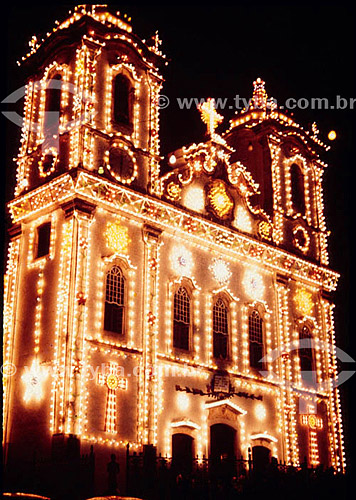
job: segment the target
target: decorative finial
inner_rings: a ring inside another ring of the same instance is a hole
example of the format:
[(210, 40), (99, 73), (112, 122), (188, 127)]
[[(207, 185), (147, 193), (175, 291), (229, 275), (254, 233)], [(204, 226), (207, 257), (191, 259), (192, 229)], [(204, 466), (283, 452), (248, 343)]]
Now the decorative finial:
[(218, 124), (223, 121), (224, 117), (218, 114), (215, 108), (215, 102), (213, 98), (208, 98), (202, 105), (198, 106), (199, 111), (200, 109), (202, 121), (207, 125), (207, 130), (210, 136), (214, 135), (214, 131)]
[(160, 40), (158, 31), (156, 31), (154, 37), (153, 35), (154, 44), (155, 42), (155, 47), (158, 51), (160, 45), (162, 44), (162, 41)]
[(268, 98), (267, 94), (265, 90), (265, 83), (261, 78), (257, 78), (257, 80), (253, 82), (254, 89), (252, 98), (251, 107), (255, 109), (257, 109), (266, 110), (267, 106), (267, 98)]
[(34, 34), (29, 42), (29, 45), (31, 49), (35, 49), (36, 45), (37, 45), (38, 41), (37, 37)]
[(319, 130), (315, 121), (314, 123), (313, 121), (312, 125), (312, 129), (313, 137), (317, 137), (319, 133)]

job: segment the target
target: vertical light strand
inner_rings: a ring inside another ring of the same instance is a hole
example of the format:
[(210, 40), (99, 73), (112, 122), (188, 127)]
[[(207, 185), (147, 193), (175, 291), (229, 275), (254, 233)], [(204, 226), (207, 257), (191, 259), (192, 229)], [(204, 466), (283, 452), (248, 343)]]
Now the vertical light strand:
[(69, 405), (68, 403), (67, 425), (67, 433), (80, 434), (81, 424), (81, 393), (83, 353), (83, 345), (86, 327), (86, 304), (88, 293), (88, 271), (89, 260), (88, 258), (90, 217), (79, 212), (74, 211), (74, 228), (73, 255), (75, 259), (75, 269), (74, 295), (71, 299), (71, 312), (72, 330), (70, 338), (70, 350), (68, 354), (68, 379), (69, 386), (68, 391)]
[(113, 89), (113, 71), (112, 66), (108, 65), (106, 71), (106, 86), (105, 109), (105, 124), (106, 132), (109, 133), (112, 131), (112, 123), (111, 119), (112, 115), (112, 103), (113, 97), (112, 99)]
[(160, 252), (161, 242), (155, 242), (154, 252), (152, 264), (153, 264), (153, 270), (155, 273), (155, 280), (153, 286), (154, 295), (153, 302), (154, 307), (153, 312), (154, 321), (153, 328), (153, 344), (154, 350), (152, 354), (153, 382), (153, 407), (154, 411), (153, 420), (153, 443), (155, 447), (157, 445), (158, 437), (157, 433), (158, 429), (158, 419), (159, 409), (163, 403), (161, 400), (162, 394), (159, 390), (158, 377), (160, 379), (161, 373), (157, 372), (157, 354), (159, 346), (158, 344), (159, 340), (159, 294), (160, 288), (159, 284), (160, 280)]
[(129, 280), (128, 287), (129, 285), (128, 296), (128, 347), (130, 348), (134, 347), (135, 331), (135, 297), (137, 294), (136, 289), (135, 276), (136, 274), (134, 269), (130, 269), (128, 272)]
[[(302, 379), (301, 370), (300, 357), (299, 359), (298, 349), (295, 349), (293, 355), (292, 354), (293, 360), (293, 372), (294, 370), (296, 384), (297, 384), (301, 389), (303, 384)], [(291, 334), (292, 340), (293, 338), (293, 343), (295, 346), (299, 346), (299, 331), (301, 327), (298, 323), (292, 330)]]
[(158, 160), (160, 152), (159, 131), (159, 95), (162, 85), (160, 81), (156, 81), (155, 77), (148, 75), (148, 85), (150, 89), (151, 100), (149, 114), (150, 112), (150, 135), (149, 133), (150, 140), (149, 144), (150, 162), (149, 174), (151, 182), (151, 189), (153, 193), (159, 193), (159, 162)]
[(292, 190), (291, 172), (291, 168), (290, 168), (293, 162), (292, 163), (289, 159), (285, 164), (284, 174), (285, 182), (285, 197), (286, 209), (287, 215), (292, 216), (294, 211), (293, 209)]
[(238, 335), (237, 312), (237, 302), (233, 300), (230, 304), (231, 324), (231, 329), (230, 333), (231, 341), (231, 352), (232, 356), (233, 370), (238, 371)]
[(278, 326), (279, 348), (282, 352), (281, 360), (279, 364), (280, 369), (279, 373), (281, 382), (281, 409), (283, 425), (283, 441), (285, 445), (285, 460), (289, 465), (291, 462), (291, 442), (288, 422), (287, 399), (287, 394), (286, 381), (287, 383), (285, 361), (287, 357), (287, 353), (285, 349), (284, 322), (284, 317), (285, 313), (284, 306), (284, 289), (282, 285), (276, 284), (277, 298), (277, 304), (276, 309), (278, 313)]
[(201, 418), (202, 423), (201, 430), (201, 438), (203, 449), (202, 448), (203, 453), (207, 458), (208, 454), (209, 433), (208, 418), (208, 413), (205, 408), (204, 404), (206, 403), (202, 402), (202, 412), (201, 410), (202, 416), (202, 420)]
[(15, 330), (15, 321), (18, 295), (17, 291), (18, 287), (19, 260), (21, 244), (21, 239), (19, 235), (9, 243), (6, 272), (4, 278), (4, 308), (3, 325), (4, 329), (3, 338), (3, 364), (4, 368), (3, 375), (3, 424), (4, 442), (7, 442), (6, 437), (8, 430), (7, 422), (9, 413), (9, 387), (12, 374), (13, 349)]
[(194, 289), (192, 294), (193, 298), (193, 340), (194, 360), (199, 363), (200, 357), (200, 348), (201, 350), (200, 341), (200, 289)]
[(94, 170), (94, 135), (86, 128), (84, 131), (84, 138), (83, 159), (83, 166), (88, 169), (90, 170)]
[(328, 249), (327, 238), (327, 230), (325, 218), (325, 210), (323, 198), (323, 189), (322, 185), (323, 169), (320, 167), (315, 167), (316, 199), (319, 225), (320, 234), (319, 232), (320, 252), (321, 264), (327, 266), (329, 263)]
[(245, 303), (241, 308), (242, 314), (241, 328), (242, 336), (241, 334), (242, 340), (242, 370), (244, 374), (248, 374), (250, 370), (249, 369), (250, 364), (249, 357), (249, 344), (248, 321), (248, 307)]
[(76, 168), (80, 162), (81, 156), (80, 131), (80, 126), (82, 125), (85, 118), (85, 79), (87, 55), (88, 50), (86, 46), (83, 45), (76, 50), (75, 74), (75, 94), (73, 98), (72, 124), (72, 128), (70, 136), (70, 153), (69, 168)]
[[(344, 443), (341, 411), (340, 398), (338, 388), (331, 388), (330, 394), (333, 412), (332, 416), (335, 432), (335, 448), (336, 466), (338, 471), (343, 472), (345, 469), (346, 464), (344, 448)], [(334, 310), (334, 304), (329, 304), (330, 337), (332, 348), (332, 367), (334, 378), (337, 378), (337, 359), (336, 352), (335, 333)]]
[(166, 303), (165, 314), (165, 338), (166, 350), (169, 355), (173, 354), (172, 346), (173, 326), (173, 311), (174, 289), (174, 285), (173, 281), (169, 281), (168, 286), (168, 291)]
[(318, 442), (317, 438), (317, 434), (316, 432), (309, 429), (309, 458), (310, 464), (313, 468), (314, 467), (318, 466), (320, 462), (319, 459)]
[(83, 430), (83, 418), (84, 414), (83, 409), (83, 404), (85, 407), (85, 394), (84, 389), (85, 385), (85, 374), (87, 369), (86, 365), (85, 346), (85, 340), (88, 330), (88, 307), (86, 307), (86, 302), (89, 295), (89, 282), (91, 263), (91, 250), (92, 246), (91, 242), (92, 234), (91, 228), (94, 219), (88, 220), (85, 217), (82, 222), (82, 226), (80, 233), (78, 234), (79, 240), (79, 251), (82, 255), (83, 261), (82, 290), (78, 295), (77, 300), (82, 302), (83, 307), (81, 312), (82, 316), (82, 331), (78, 333), (81, 335), (78, 347), (78, 360), (75, 368), (78, 372), (78, 392), (77, 429), (76, 427), (77, 434), (81, 435)]
[(337, 442), (335, 420), (335, 411), (333, 393), (333, 383), (332, 381), (335, 375), (335, 371), (336, 365), (332, 345), (332, 332), (330, 312), (330, 303), (322, 298), (322, 308), (326, 334), (327, 359), (326, 366), (327, 382), (328, 404), (328, 409), (329, 431), (328, 435), (329, 439), (329, 448), (331, 459), (331, 463), (337, 470), (337, 456), (336, 452)]
[(266, 368), (269, 373), (268, 374), (268, 378), (272, 377), (272, 341), (271, 324), (270, 320), (271, 316), (270, 312), (266, 310), (264, 316), (265, 331), (266, 349), (266, 355), (265, 353), (266, 361)]
[(322, 376), (323, 370), (322, 372), (321, 356), (320, 339), (321, 335), (321, 331), (320, 327), (316, 324), (316, 319), (315, 321), (315, 328), (313, 332), (314, 347), (316, 366), (316, 383), (320, 385), (322, 381)]
[(39, 352), (39, 348), (41, 333), (42, 306), (42, 300), (44, 284), (43, 267), (43, 263), (38, 273), (37, 288), (37, 292), (35, 312), (34, 338), (34, 351), (36, 357)]
[(248, 452), (249, 444), (247, 440), (246, 433), (245, 423), (243, 419), (241, 419), (240, 422), (240, 430), (241, 448), (241, 452), (242, 456), (246, 459), (248, 459)]
[(142, 429), (143, 442), (146, 444), (155, 444), (157, 441), (157, 400), (158, 396), (157, 391), (157, 375), (154, 370), (156, 366), (156, 355), (158, 343), (158, 305), (159, 283), (159, 267), (160, 263), (159, 254), (159, 250), (161, 243), (159, 241), (160, 231), (150, 226), (145, 226), (143, 230), (143, 235), (145, 247), (144, 288), (144, 326), (142, 368), (143, 378)]
[(310, 170), (306, 161), (305, 159), (304, 164), (304, 190), (305, 198), (306, 214), (305, 214), (307, 222), (310, 226), (312, 223), (311, 205), (310, 194)]
[(166, 457), (170, 457), (172, 456), (171, 445), (171, 429), (169, 425), (169, 423), (168, 422), (164, 432), (164, 456)]
[(299, 454), (298, 439), (296, 427), (296, 402), (291, 391), (291, 385), (293, 381), (293, 376), (291, 358), (291, 344), (290, 333), (289, 310), (289, 289), (283, 286), (283, 320), (284, 344), (286, 347), (287, 355), (285, 363), (286, 367), (286, 372), (287, 406), (289, 417), (288, 419), (289, 423), (289, 429), (291, 444), (291, 456), (292, 462), (295, 466), (299, 466)]
[(55, 359), (53, 372), (52, 387), (51, 418), (50, 428), (52, 433), (60, 433), (64, 431), (63, 425), (65, 420), (64, 409), (64, 389), (66, 365), (65, 362), (65, 341), (66, 337), (68, 314), (68, 295), (69, 293), (68, 284), (70, 280), (70, 265), (72, 242), (73, 218), (69, 221), (64, 222), (62, 229), (62, 242), (60, 255), (58, 292), (56, 317), (55, 340), (54, 353)]
[(281, 176), (279, 162), (281, 151), (279, 143), (280, 142), (276, 137), (269, 136), (269, 144), (271, 152), (272, 159), (271, 170), (272, 174), (273, 196), (273, 207), (274, 211), (273, 230), (273, 239), (277, 245), (283, 241), (283, 214), (281, 182)]
[(211, 293), (207, 293), (206, 296), (205, 312), (206, 332), (206, 347), (205, 358), (207, 363), (209, 367), (213, 367), (213, 325), (212, 321), (213, 321), (212, 315), (213, 303), (213, 298)]
[(16, 185), (14, 193), (17, 197), (21, 192), (22, 190), (28, 186), (28, 178), (30, 171), (29, 166), (30, 160), (26, 157), (30, 143), (31, 133), (35, 133), (32, 129), (33, 125), (32, 110), (33, 102), (35, 98), (35, 86), (33, 82), (29, 81), (25, 88), (24, 105), (24, 115), (21, 133), (20, 148), (17, 160), (16, 181)]

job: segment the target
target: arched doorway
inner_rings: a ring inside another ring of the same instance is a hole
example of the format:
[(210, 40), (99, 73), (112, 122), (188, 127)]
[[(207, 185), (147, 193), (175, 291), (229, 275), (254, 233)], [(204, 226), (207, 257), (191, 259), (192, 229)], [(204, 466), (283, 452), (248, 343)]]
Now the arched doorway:
[(191, 472), (192, 468), (192, 462), (194, 454), (194, 439), (189, 435), (182, 433), (177, 433), (172, 436), (172, 466), (177, 474), (180, 473), (187, 473)]
[(233, 460), (236, 458), (236, 430), (230, 426), (225, 424), (215, 424), (210, 427), (210, 452), (211, 458), (217, 460), (217, 459), (222, 460), (222, 459)]
[(252, 447), (253, 470), (255, 474), (262, 474), (266, 469), (270, 462), (271, 452), (267, 447), (259, 445)]
[(230, 481), (233, 476), (236, 475), (236, 430), (227, 424), (217, 424), (211, 425), (210, 430), (210, 468), (211, 478), (214, 480)]

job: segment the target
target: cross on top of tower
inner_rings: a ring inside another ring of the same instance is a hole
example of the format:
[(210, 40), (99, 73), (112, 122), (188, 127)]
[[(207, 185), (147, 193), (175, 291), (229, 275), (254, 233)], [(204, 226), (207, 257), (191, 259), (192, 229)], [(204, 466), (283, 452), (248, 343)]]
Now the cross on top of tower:
[(162, 55), (162, 51), (161, 53), (160, 47), (162, 44), (162, 42), (159, 36), (159, 34), (157, 30), (154, 35), (151, 37), (150, 42), (151, 42), (150, 49), (155, 53), (158, 55)]
[(200, 110), (202, 120), (207, 126), (207, 130), (210, 136), (214, 135), (214, 130), (223, 119), (223, 117), (216, 111), (215, 106), (215, 100), (212, 98), (210, 98), (197, 108)]

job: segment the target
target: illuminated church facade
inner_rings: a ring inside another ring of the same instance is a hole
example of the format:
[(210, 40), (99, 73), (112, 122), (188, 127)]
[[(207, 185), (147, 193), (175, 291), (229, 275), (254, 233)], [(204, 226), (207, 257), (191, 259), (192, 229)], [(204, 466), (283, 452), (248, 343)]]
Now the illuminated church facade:
[(256, 79), (249, 107), (236, 114), (223, 134), (215, 131), (221, 119), (210, 99), (199, 110), (207, 127), (207, 141), (183, 147), (167, 157), (168, 169), (161, 173), (159, 130), (159, 97), (163, 82), (161, 70), (166, 63), (157, 35), (147, 42), (133, 34), (129, 18), (109, 13), (104, 6), (79, 6), (42, 41), (35, 40), (21, 64), (27, 76), (23, 125), (14, 197), (8, 206), (12, 220), (5, 281), (4, 363), (8, 368), (4, 381), (4, 449), (8, 465), (32, 458), (33, 452), (47, 458), (74, 436), (84, 454), (94, 445), (98, 471), (103, 471), (111, 452), (123, 463), (127, 445), (138, 453), (148, 444), (164, 456), (186, 453), (187, 459), (220, 456), (276, 458), (286, 464), (326, 465), (343, 472), (345, 464), (339, 394), (333, 383), (336, 366), (332, 293), (340, 276), (328, 267), (328, 231), (325, 223), (322, 179), (326, 165), (319, 156), (327, 148), (318, 137), (316, 126), (309, 132), (280, 110), (266, 94), (263, 81)]

